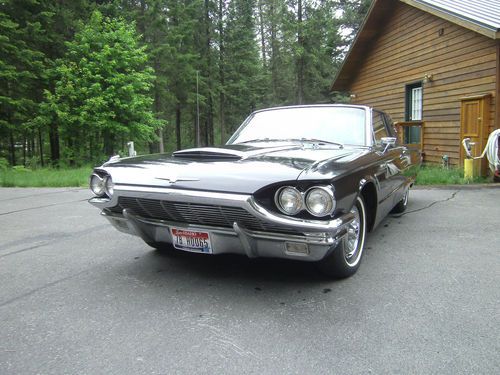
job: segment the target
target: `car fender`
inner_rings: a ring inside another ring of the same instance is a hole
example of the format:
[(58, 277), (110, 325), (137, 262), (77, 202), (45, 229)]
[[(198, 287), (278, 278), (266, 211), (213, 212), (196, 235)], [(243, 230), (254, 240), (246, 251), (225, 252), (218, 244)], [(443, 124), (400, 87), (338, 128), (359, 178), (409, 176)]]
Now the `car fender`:
[(367, 227), (369, 231), (373, 230), (376, 226), (380, 220), (376, 220), (379, 213), (378, 206), (379, 187), (379, 183), (376, 177), (369, 175), (365, 175), (360, 181), (358, 187), (358, 193), (352, 204), (354, 203), (358, 196), (362, 195), (368, 212), (368, 223)]

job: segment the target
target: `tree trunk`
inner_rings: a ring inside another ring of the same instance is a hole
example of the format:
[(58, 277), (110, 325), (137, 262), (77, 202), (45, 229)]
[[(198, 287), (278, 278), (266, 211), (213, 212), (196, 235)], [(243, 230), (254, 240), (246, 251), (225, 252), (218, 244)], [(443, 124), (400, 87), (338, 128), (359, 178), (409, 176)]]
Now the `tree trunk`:
[(27, 158), (30, 159), (33, 157), (32, 141), (32, 137), (30, 133), (26, 138), (27, 152)]
[(139, 21), (137, 25), (137, 27), (139, 31), (142, 35), (145, 40), (146, 36), (146, 31), (145, 16), (146, 4), (146, 0), (140, 0), (140, 12), (141, 16)]
[(29, 141), (26, 136), (26, 132), (23, 136), (23, 165), (26, 166), (26, 163), (27, 157), (29, 154)]
[(225, 116), (225, 101), (224, 86), (225, 82), (224, 65), (224, 35), (223, 14), (224, 0), (219, 0), (218, 28), (219, 34), (219, 78), (220, 82), (219, 105), (219, 110), (220, 132), (220, 143), (223, 144), (224, 142)]
[(177, 150), (180, 150), (181, 148), (181, 107), (179, 102), (176, 106), (175, 115), (176, 113), (176, 144)]
[(27, 139), (25, 133), (23, 136), (23, 145), (22, 143), (23, 148), (22, 152), (23, 158), (23, 165), (26, 166), (27, 156)]
[[(155, 110), (155, 114), (157, 117), (161, 110), (160, 96), (158, 87), (155, 84), (155, 97), (154, 102)], [(163, 133), (163, 127), (161, 127), (157, 130), (158, 140), (158, 150), (161, 154), (165, 152), (164, 146)], [(158, 72), (158, 64), (156, 61), (155, 65), (157, 65), (156, 68)]]
[(259, 22), (261, 45), (261, 52), (264, 70), (267, 66), (266, 49), (265, 41), (264, 26), (263, 3), (263, 0), (259, 0), (258, 3), (259, 18)]
[(205, 123), (205, 145), (213, 145), (214, 141), (213, 116), (212, 83), (212, 57), (210, 51), (212, 39), (210, 29), (210, 23), (209, 0), (205, 0), (204, 5), (205, 3), (205, 53), (207, 61), (207, 74), (206, 72), (208, 87), (208, 100), (207, 115)]
[(10, 161), (12, 166), (15, 166), (16, 164), (15, 146), (14, 135), (13, 137), (13, 132), (11, 129), (9, 132), (10, 154)]
[(69, 136), (66, 141), (69, 151), (69, 164), (72, 168), (74, 166), (75, 162), (75, 156), (76, 154), (74, 145), (74, 141), (73, 137)]
[(60, 158), (60, 148), (59, 139), (58, 128), (57, 124), (54, 122), (50, 125), (49, 134), (49, 138), (51, 154), (51, 161), (52, 165), (57, 166), (58, 166)]
[(270, 61), (271, 67), (271, 74), (272, 94), (275, 101), (278, 99), (278, 52), (276, 22), (276, 17), (275, 0), (271, 0), (269, 9), (270, 13), (270, 33), (271, 41), (270, 39), (271, 51)]
[(208, 135), (207, 140), (207, 145), (213, 146), (214, 142), (214, 137), (213, 116), (213, 110), (214, 112), (213, 105), (212, 95), (210, 91), (210, 93), (208, 99), (208, 103), (207, 124), (207, 131)]
[(41, 129), (38, 129), (38, 140), (39, 146), (40, 162), (42, 167), (44, 167), (44, 160), (43, 145), (43, 141)]
[(164, 132), (163, 127), (162, 127), (158, 129), (158, 133), (157, 134), (159, 138), (159, 147), (158, 152), (160, 153), (164, 153), (165, 151), (163, 136), (164, 138)]
[(302, 0), (298, 0), (298, 12), (297, 19), (298, 25), (297, 38), (299, 50), (299, 55), (297, 61), (297, 104), (303, 104), (304, 90), (303, 83), (304, 85), (304, 50), (303, 25)]
[(107, 157), (115, 156), (114, 155), (114, 135), (107, 130), (103, 132), (104, 142), (104, 152)]
[(93, 157), (94, 139), (94, 135), (92, 132), (88, 137), (88, 160), (91, 162), (93, 162)]
[(30, 139), (30, 158), (36, 157), (35, 156), (36, 149), (35, 142), (35, 135), (33, 134), (31, 134)]

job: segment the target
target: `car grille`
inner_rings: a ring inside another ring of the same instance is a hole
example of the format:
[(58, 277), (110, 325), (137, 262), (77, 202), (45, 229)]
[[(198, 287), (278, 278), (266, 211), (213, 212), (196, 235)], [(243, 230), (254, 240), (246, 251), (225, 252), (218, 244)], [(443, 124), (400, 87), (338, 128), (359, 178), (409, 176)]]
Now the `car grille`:
[(130, 209), (136, 214), (145, 218), (158, 219), (183, 223), (196, 224), (210, 226), (232, 228), (234, 222), (247, 229), (257, 231), (266, 231), (283, 233), (298, 234), (290, 228), (265, 222), (255, 217), (243, 208), (226, 206), (214, 205), (198, 204), (141, 198), (125, 197), (119, 197), (117, 206), (110, 208), (110, 212), (121, 213), (123, 209)]

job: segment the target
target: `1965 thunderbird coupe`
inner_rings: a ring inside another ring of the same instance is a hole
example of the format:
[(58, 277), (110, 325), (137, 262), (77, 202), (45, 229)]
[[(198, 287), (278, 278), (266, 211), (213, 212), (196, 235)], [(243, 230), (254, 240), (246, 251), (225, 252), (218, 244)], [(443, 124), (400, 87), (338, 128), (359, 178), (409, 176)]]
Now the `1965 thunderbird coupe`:
[(176, 249), (207, 254), (238, 253), (253, 257), (275, 257), (317, 262), (319, 269), (329, 276), (340, 278), (354, 274), (360, 265), (367, 231), (374, 229), (389, 212), (402, 212), (407, 208), (409, 189), (413, 183), (414, 172), (420, 165), (420, 154), (398, 143), (392, 122), (386, 114), (366, 106), (344, 105), (309, 105), (272, 108), (253, 112), (224, 146), (187, 149), (168, 154), (113, 159), (94, 170), (89, 184), (95, 196), (90, 201), (120, 231), (139, 236), (153, 248), (172, 250)]

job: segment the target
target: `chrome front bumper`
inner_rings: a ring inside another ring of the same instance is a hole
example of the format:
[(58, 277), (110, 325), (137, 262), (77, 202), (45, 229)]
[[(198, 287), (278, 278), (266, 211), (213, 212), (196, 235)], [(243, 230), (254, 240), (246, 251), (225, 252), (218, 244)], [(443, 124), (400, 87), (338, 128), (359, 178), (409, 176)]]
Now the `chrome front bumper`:
[[(148, 243), (173, 243), (170, 227), (181, 228), (191, 230), (209, 232), (213, 249), (213, 254), (231, 253), (244, 254), (250, 257), (270, 257), (295, 259), (307, 261), (318, 261), (325, 257), (342, 238), (347, 232), (347, 226), (353, 219), (353, 214), (347, 213), (340, 217), (329, 221), (307, 220), (286, 217), (269, 211), (260, 205), (250, 195), (231, 194), (180, 190), (159, 188), (122, 186), (117, 185), (115, 189), (115, 193), (112, 199), (92, 198), (88, 202), (102, 209), (102, 215), (108, 219), (115, 228), (123, 232), (138, 236)], [(122, 214), (111, 212), (105, 208), (116, 206), (119, 196), (165, 200), (177, 202), (183, 202), (213, 204), (243, 208), (258, 219), (287, 228), (287, 233), (292, 229), (295, 234), (256, 231), (245, 228), (238, 222), (234, 222), (232, 228), (188, 224), (184, 223), (145, 218), (128, 209), (123, 210)]]

